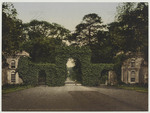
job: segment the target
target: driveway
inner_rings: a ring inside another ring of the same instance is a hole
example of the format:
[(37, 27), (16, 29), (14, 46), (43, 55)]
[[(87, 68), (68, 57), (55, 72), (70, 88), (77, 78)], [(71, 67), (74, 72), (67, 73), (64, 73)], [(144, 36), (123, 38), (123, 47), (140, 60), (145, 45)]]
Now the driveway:
[(148, 94), (146, 93), (142, 93), (134, 91), (119, 89), (91, 87), (87, 87), (79, 85), (80, 84), (76, 85), (72, 84), (67, 84), (64, 86), (60, 87), (56, 87), (40, 86), (28, 89), (15, 92), (7, 94), (3, 94), (2, 97), (2, 110), (5, 111), (147, 111), (148, 109)]

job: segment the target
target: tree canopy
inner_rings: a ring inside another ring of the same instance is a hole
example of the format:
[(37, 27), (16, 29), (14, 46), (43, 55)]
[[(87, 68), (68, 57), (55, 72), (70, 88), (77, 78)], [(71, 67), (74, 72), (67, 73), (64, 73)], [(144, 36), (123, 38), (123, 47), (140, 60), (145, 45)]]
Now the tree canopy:
[(97, 43), (98, 39), (97, 40), (97, 35), (98, 31), (99, 31), (104, 29), (104, 25), (102, 25), (102, 23), (101, 16), (100, 18), (97, 14), (93, 13), (92, 14), (88, 14), (84, 16), (81, 23), (76, 26), (76, 29), (74, 34), (73, 32), (71, 39), (75, 41), (76, 44), (81, 46), (86, 45), (90, 45), (96, 43)]
[(2, 3), (2, 51), (4, 56), (4, 54), (7, 55), (5, 54), (13, 55), (21, 49), (20, 46), (21, 48), (21, 42), (25, 39), (22, 36), (22, 21), (17, 18), (17, 12), (12, 3), (4, 3), (6, 2)]
[[(140, 52), (144, 53), (146, 60), (148, 55), (148, 4), (140, 2), (136, 3), (127, 2), (122, 4), (117, 7), (117, 11), (116, 20), (108, 25), (108, 30), (103, 23), (101, 17), (97, 14), (93, 13), (85, 15), (80, 23), (76, 27), (75, 32), (70, 35), (70, 31), (62, 26), (56, 23), (50, 23), (46, 21), (32, 20), (31, 22), (22, 24), (21, 20), (17, 19), (17, 12), (12, 3), (2, 3), (2, 43), (3, 43), (2, 47), (3, 53), (15, 54), (16, 51), (21, 50), (25, 50), (30, 53), (32, 60), (36, 61), (49, 62), (54, 62), (55, 52), (55, 48), (58, 46), (65, 45), (62, 41), (68, 40), (74, 43), (71, 45), (85, 46), (89, 46), (92, 51), (92, 56), (91, 61), (95, 63), (101, 63), (101, 62), (105, 63), (112, 62), (114, 57), (116, 53), (122, 51), (125, 53), (130, 51), (133, 52)], [(45, 59), (52, 59), (48, 60)]]
[(65, 45), (63, 41), (62, 43), (62, 40), (65, 40), (67, 36), (69, 36), (70, 31), (66, 29), (60, 25), (56, 23), (52, 23), (52, 24), (48, 22), (44, 21), (33, 20), (29, 23), (24, 24), (23, 30), (24, 32), (24, 36), (26, 39), (26, 40), (23, 44), (23, 48), (28, 52), (29, 52), (32, 59), (32, 61), (37, 62), (45, 62), (54, 63), (55, 61), (55, 47), (63, 45)]
[(129, 51), (134, 52), (142, 52), (146, 55), (145, 56), (149, 55), (147, 54), (148, 46), (148, 4), (146, 3), (142, 3), (143, 2), (139, 3), (125, 3), (122, 5), (118, 7), (118, 13), (116, 17), (116, 22), (111, 23), (109, 29), (111, 37), (112, 42), (115, 47), (118, 51), (122, 51), (127, 52)]
[(70, 31), (62, 26), (56, 23), (52, 23), (52, 24), (46, 21), (44, 21), (32, 20), (31, 22), (27, 23), (25, 23), (23, 29), (24, 27), (24, 36), (29, 39), (31, 40), (37, 38), (43, 37), (44, 38), (55, 38), (63, 40), (64, 39), (69, 35)]

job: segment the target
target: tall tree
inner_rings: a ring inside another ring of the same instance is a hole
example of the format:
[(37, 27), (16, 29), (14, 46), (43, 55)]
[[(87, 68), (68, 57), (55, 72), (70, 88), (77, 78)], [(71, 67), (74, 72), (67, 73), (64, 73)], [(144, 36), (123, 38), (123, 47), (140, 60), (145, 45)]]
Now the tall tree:
[(116, 19), (117, 21), (111, 24), (109, 28), (112, 40), (113, 43), (116, 48), (120, 51), (129, 52), (127, 51), (137, 52), (139, 51), (144, 53), (146, 57), (147, 56), (148, 48), (148, 4), (146, 3), (125, 3), (118, 8), (118, 14), (116, 17)]
[(65, 40), (67, 36), (69, 36), (70, 31), (66, 29), (60, 25), (56, 23), (52, 23), (52, 24), (45, 21), (42, 21), (34, 20), (29, 23), (25, 24), (24, 25), (24, 36), (26, 39), (26, 40), (23, 45), (23, 47), (28, 53), (29, 51), (32, 61), (37, 62), (45, 62), (54, 63), (55, 61), (55, 47), (63, 45), (62, 39), (63, 40)]
[(21, 44), (24, 39), (22, 36), (22, 21), (18, 19), (17, 18), (17, 12), (12, 3), (4, 3), (6, 2), (2, 3), (2, 51), (4, 55), (5, 53), (4, 57), (7, 54), (12, 55), (13, 55), (18, 51), (20, 50)]
[(41, 37), (46, 38), (57, 38), (62, 40), (66, 38), (69, 34), (71, 32), (67, 29), (66, 29), (62, 26), (56, 23), (52, 23), (52, 24), (46, 21), (44, 21), (32, 20), (31, 22), (24, 24), (24, 36), (28, 39), (32, 40), (33, 39)]
[(91, 62), (96, 63), (112, 63), (112, 60), (115, 53), (114, 48), (112, 45), (110, 38), (109, 31), (99, 31), (97, 35), (98, 43), (91, 45), (91, 47), (90, 47), (92, 51)]
[(88, 14), (84, 16), (82, 21), (78, 26), (77, 24), (75, 32), (72, 36), (72, 39), (79, 45), (90, 45), (96, 43), (97, 43), (98, 39), (97, 38), (97, 34), (99, 30), (103, 30), (104, 26), (103, 24), (102, 26), (102, 22), (101, 17), (100, 18), (97, 14), (93, 13), (92, 14)]

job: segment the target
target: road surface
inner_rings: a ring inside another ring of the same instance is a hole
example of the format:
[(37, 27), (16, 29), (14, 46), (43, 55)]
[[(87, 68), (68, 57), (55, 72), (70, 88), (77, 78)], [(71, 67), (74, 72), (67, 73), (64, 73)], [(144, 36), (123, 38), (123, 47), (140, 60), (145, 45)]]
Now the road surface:
[(15, 92), (2, 95), (2, 111), (147, 111), (148, 109), (148, 94), (146, 93), (142, 93), (134, 91), (128, 90), (118, 89), (112, 88), (92, 87), (88, 87), (82, 86), (79, 84), (75, 85), (73, 81), (72, 83), (68, 82), (67, 81), (65, 86), (57, 87), (40, 86)]

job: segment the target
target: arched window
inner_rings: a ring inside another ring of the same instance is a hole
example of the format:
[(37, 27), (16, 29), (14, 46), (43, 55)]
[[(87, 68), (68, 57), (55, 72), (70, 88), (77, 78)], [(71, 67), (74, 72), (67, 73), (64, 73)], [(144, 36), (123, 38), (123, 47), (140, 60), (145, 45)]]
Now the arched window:
[(14, 75), (16, 75), (14, 71), (12, 72), (11, 73), (11, 82), (15, 83), (16, 79), (16, 76)]
[(12, 60), (11, 63), (11, 68), (15, 68), (15, 60)]
[(135, 67), (135, 60), (132, 60), (131, 63), (131, 67)]
[(135, 82), (135, 71), (131, 71), (131, 82)]

